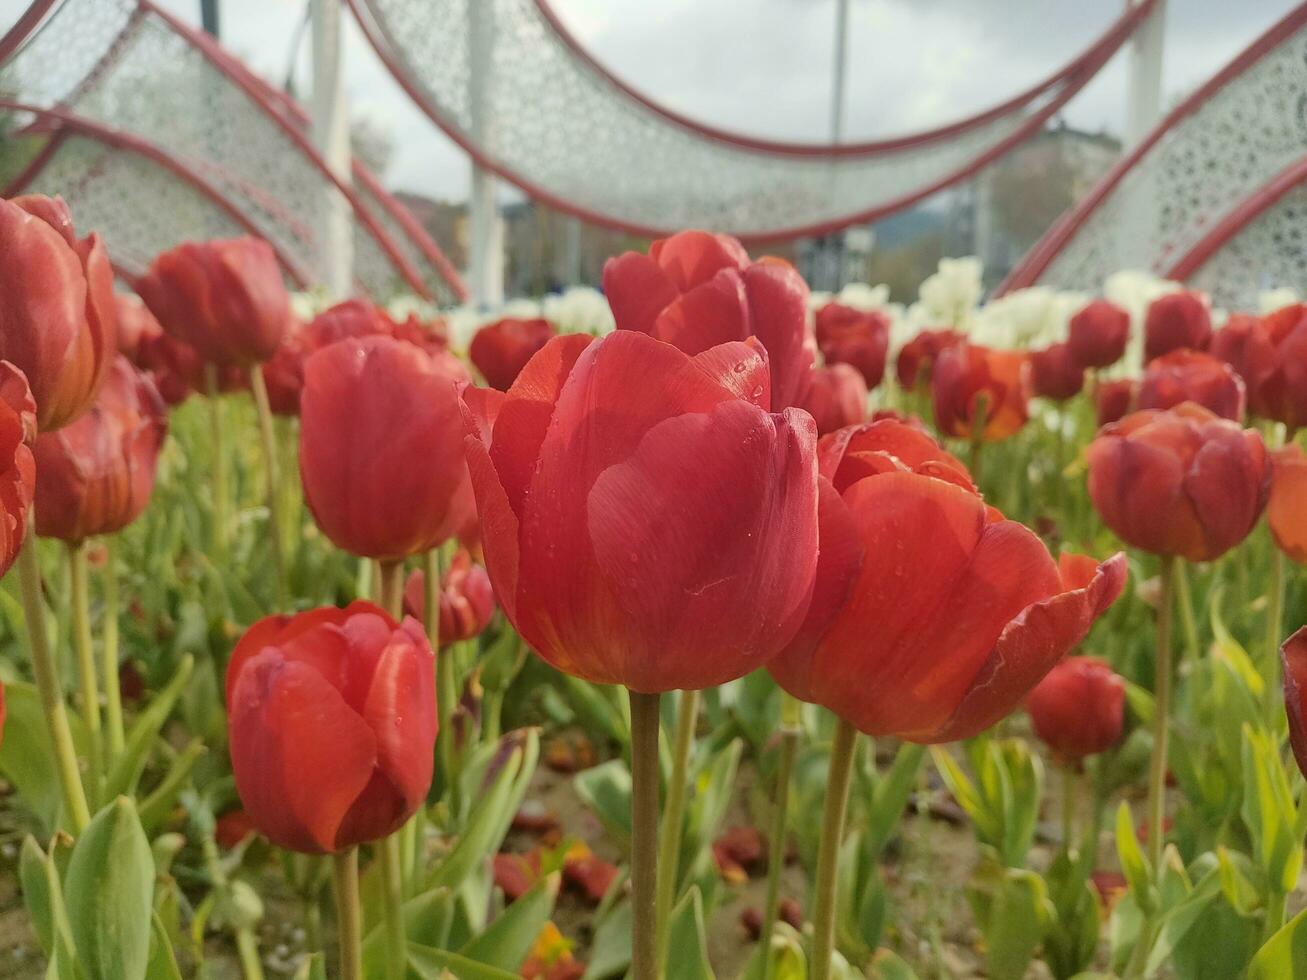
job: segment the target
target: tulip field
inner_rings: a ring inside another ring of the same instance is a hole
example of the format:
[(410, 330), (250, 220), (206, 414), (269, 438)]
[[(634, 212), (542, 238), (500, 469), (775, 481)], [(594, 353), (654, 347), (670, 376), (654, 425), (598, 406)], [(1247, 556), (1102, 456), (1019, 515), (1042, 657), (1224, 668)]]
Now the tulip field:
[(1278, 291), (1259, 310), (1225, 311), (1178, 284), (1122, 272), (1093, 297), (1030, 288), (982, 305), (975, 266), (945, 261), (907, 310), (867, 286), (816, 296), (793, 267), (722, 236), (690, 230), (609, 259), (586, 317), (567, 317), (560, 302), (490, 315), (288, 293), (271, 247), (254, 238), (186, 242), (128, 282), (57, 197), (0, 200), (0, 680), (0, 977), (135, 980), (177, 978), (832, 980), (1307, 977), (1307, 326), (1307, 306)]

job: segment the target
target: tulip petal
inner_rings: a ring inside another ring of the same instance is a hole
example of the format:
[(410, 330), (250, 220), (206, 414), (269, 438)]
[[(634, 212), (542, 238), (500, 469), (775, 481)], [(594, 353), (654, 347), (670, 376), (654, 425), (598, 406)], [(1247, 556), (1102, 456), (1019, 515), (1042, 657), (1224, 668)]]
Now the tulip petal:
[(1284, 694), (1293, 752), (1299, 768), (1303, 773), (1307, 775), (1307, 704), (1303, 703), (1307, 695), (1307, 627), (1303, 627), (1287, 639), (1280, 648), (1284, 685)]
[(311, 666), (286, 662), (278, 651), (268, 649), (247, 660), (233, 688), (229, 734), (237, 784), (242, 801), (266, 836), (278, 846), (311, 853), (333, 851), (342, 820), (373, 777), (377, 754), (374, 732), (357, 713), (350, 709), (336, 689)]
[(1193, 560), (1212, 560), (1242, 541), (1252, 530), (1266, 502), (1269, 486), (1269, 471), (1266, 465), (1266, 454), (1260, 436), (1250, 432), (1252, 439), (1245, 439), (1243, 431), (1231, 424), (1227, 429), (1203, 444), (1186, 475), (1184, 486), (1203, 531), (1205, 543), (1200, 552), (1185, 554)]
[(720, 344), (742, 340), (749, 335), (748, 302), (740, 273), (733, 269), (724, 269), (706, 282), (680, 295), (658, 315), (653, 336), (691, 355), (700, 353)]
[(959, 706), (945, 724), (932, 731), (921, 731), (906, 737), (929, 742), (941, 742), (973, 737), (1010, 713), (1056, 663), (1083, 640), (1096, 620), (1122, 594), (1127, 574), (1126, 555), (1120, 553), (1098, 566), (1095, 576), (1087, 585), (1032, 604), (1005, 627), (994, 648), (972, 680)]
[(1180, 458), (1171, 451), (1138, 438), (1109, 438), (1099, 437), (1087, 449), (1089, 494), (1102, 520), (1126, 542), (1151, 552), (1161, 554), (1196, 554), (1203, 550), (1203, 532), (1192, 506), (1184, 496), (1185, 473)]
[(749, 256), (739, 241), (731, 237), (698, 230), (687, 230), (672, 236), (652, 242), (648, 253), (681, 292), (689, 291), (712, 278), (723, 270), (741, 270), (749, 264)]
[(655, 324), (661, 311), (678, 297), (680, 291), (654, 259), (642, 253), (626, 252), (605, 262), (602, 275), (602, 284), (618, 329), (634, 330), (652, 336), (655, 330)]
[(771, 409), (771, 384), (767, 352), (755, 338), (750, 337), (745, 340), (719, 344), (694, 356), (693, 364), (726, 390), (766, 411)]
[(772, 377), (772, 408), (778, 409), (800, 405), (811, 382), (811, 374), (816, 358), (816, 343), (807, 313), (808, 287), (797, 271), (787, 264), (761, 262), (748, 267), (742, 274), (751, 320), (748, 330), (760, 340), (768, 352)]
[(1291, 559), (1300, 564), (1307, 564), (1307, 457), (1299, 446), (1290, 445), (1276, 453), (1267, 516), (1276, 543)]

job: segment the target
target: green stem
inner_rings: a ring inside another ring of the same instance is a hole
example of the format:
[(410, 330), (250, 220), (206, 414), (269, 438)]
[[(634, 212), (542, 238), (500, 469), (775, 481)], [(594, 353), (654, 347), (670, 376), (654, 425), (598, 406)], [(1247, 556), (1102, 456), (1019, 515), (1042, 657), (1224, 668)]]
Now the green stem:
[(436, 688), (439, 725), (436, 750), (441, 772), (450, 800), (451, 809), (456, 813), (455, 796), (457, 761), (454, 740), (453, 717), (456, 705), (457, 672), (453, 647), (442, 651), (439, 647), (439, 603), (441, 592), (442, 561), (439, 548), (433, 548), (426, 553), (424, 561), (424, 612), (427, 632), (433, 649), (436, 653)]
[(210, 455), (212, 462), (212, 546), (215, 559), (221, 560), (226, 556), (228, 541), (229, 488), (225, 447), (223, 408), (218, 377), (218, 368), (212, 364), (205, 364), (206, 393), (209, 405), (210, 437)]
[(769, 842), (767, 887), (760, 941), (763, 953), (762, 980), (772, 980), (774, 969), (771, 941), (779, 917), (780, 887), (785, 855), (785, 846), (788, 830), (788, 813), (790, 786), (801, 731), (801, 705), (799, 701), (782, 691), (781, 725), (779, 755), (777, 767), (772, 826)]
[(1183, 562), (1177, 562), (1175, 569), (1175, 585), (1182, 627), (1186, 638), (1186, 654), (1192, 664), (1196, 665), (1200, 661), (1202, 653), (1189, 579), (1188, 569)]
[(1076, 804), (1079, 785), (1079, 774), (1073, 766), (1069, 765), (1062, 768), (1062, 832), (1064, 849), (1069, 852), (1073, 849), (1075, 826)]
[(1163, 828), (1165, 808), (1165, 784), (1172, 675), (1172, 630), (1176, 569), (1181, 559), (1174, 556), (1163, 556), (1161, 567), (1161, 596), (1158, 610), (1154, 718), (1154, 742), (1150, 767), (1148, 805), (1148, 842), (1149, 854), (1154, 870), (1160, 870), (1163, 847)]
[(106, 725), (109, 745), (108, 762), (109, 767), (121, 756), (125, 748), (125, 730), (119, 679), (119, 597), (116, 559), (117, 555), (116, 539), (112, 536), (104, 538), (106, 556), (103, 583), (104, 612), (102, 662), (104, 675), (103, 682), (106, 700)]
[(658, 980), (658, 953), (655, 920), (658, 868), (657, 863), (659, 795), (659, 695), (630, 692), (632, 797), (631, 863), (632, 953), (630, 980)]
[(40, 695), (66, 811), (75, 834), (80, 834), (90, 822), (90, 813), (79, 769), (75, 747), (69, 725), (55, 658), (49, 647), (36, 537), (30, 530), (34, 524), (29, 521), (29, 532), (21, 548), (17, 562), (21, 585), (22, 598), (35, 679)]
[(1287, 894), (1276, 888), (1272, 888), (1267, 898), (1265, 917), (1262, 935), (1262, 944), (1266, 943), (1285, 923)]
[[(264, 980), (264, 974), (258, 948), (258, 943), (253, 931), (248, 925), (238, 925), (234, 929), (238, 954), (245, 980)], [(223, 868), (212, 829), (212, 815), (206, 815), (206, 823), (201, 842), (201, 846), (206, 866), (213, 888), (220, 893), (226, 892), (230, 886), (230, 882)]]
[(266, 474), (266, 496), (269, 519), (269, 535), (276, 579), (276, 592), (278, 608), (283, 609), (287, 606), (288, 589), (280, 509), (280, 468), (278, 448), (271, 409), (262, 368), (256, 364), (249, 370), (250, 384), (256, 406)]
[(655, 908), (655, 932), (660, 964), (666, 961), (667, 931), (671, 910), (676, 898), (690, 757), (693, 749), (701, 696), (699, 690), (683, 690), (680, 697), (667, 803), (663, 813), (660, 834), (658, 864), (659, 874)]
[(1285, 583), (1285, 555), (1274, 543), (1271, 548), (1271, 581), (1268, 587), (1267, 618), (1267, 663), (1271, 665), (1271, 677), (1277, 676), (1278, 652), (1282, 638)]
[(809, 975), (810, 980), (830, 980), (835, 943), (836, 907), (838, 875), (838, 861), (843, 835), (857, 731), (840, 717), (831, 753), (815, 882), (815, 899), (813, 944)]
[(358, 852), (356, 846), (333, 855), (334, 882), (337, 908), (337, 928), (340, 957), (340, 980), (362, 980), (362, 936), (359, 894)]
[(85, 542), (67, 545), (67, 553), (70, 577), (72, 629), (75, 654), (77, 659), (88, 760), (89, 799), (92, 807), (99, 798), (104, 778), (104, 771), (101, 741), (101, 717), (99, 701), (99, 691), (90, 618), (88, 576)]
[(377, 845), (382, 881), (382, 905), (387, 964), (387, 977), (391, 980), (403, 980), (407, 972), (407, 961), (405, 927), (403, 911), (403, 884), (399, 848), (399, 834), (392, 834)]

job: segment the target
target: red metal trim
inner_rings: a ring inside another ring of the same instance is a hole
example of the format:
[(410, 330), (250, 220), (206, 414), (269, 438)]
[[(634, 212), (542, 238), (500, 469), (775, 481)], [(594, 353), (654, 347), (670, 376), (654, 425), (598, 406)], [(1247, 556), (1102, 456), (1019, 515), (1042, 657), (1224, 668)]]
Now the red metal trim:
[[(1131, 24), (1118, 22), (1119, 36), (1114, 46), (1101, 48), (1096, 59), (1086, 64), (1057, 97), (1028, 118), (1024, 124), (1003, 140), (959, 169), (922, 188), (872, 208), (811, 225), (751, 232), (733, 232), (743, 243), (772, 243), (788, 239), (826, 234), (854, 224), (869, 222), (901, 210), (973, 175), (1036, 131), (1091, 79), (1127, 37)], [(360, 0), (346, 0), (362, 30), (380, 59), (401, 87), (439, 128), (479, 165), (516, 185), (533, 199), (584, 221), (639, 237), (661, 237), (680, 229), (632, 223), (579, 206), (548, 191), (489, 157), (456, 127), (448, 123), (400, 68), (378, 32), (384, 33), (384, 28), (361, 17)]]
[(1167, 271), (1166, 278), (1183, 282), (1200, 269), (1227, 243), (1288, 193), (1307, 182), (1307, 156), (1303, 156), (1280, 172), (1243, 200), (1219, 221)]
[(45, 166), (54, 155), (67, 137), (67, 131), (61, 128), (56, 128), (41, 148), (21, 171), (0, 192), (0, 197), (8, 198), (19, 194)]
[[(35, 114), (41, 119), (58, 121), (59, 128), (39, 156), (20, 175), (21, 183), (14, 181), (19, 188), (29, 183), (53, 155), (52, 144), (65, 138), (70, 132), (85, 136), (115, 149), (133, 153), (166, 170), (193, 188), (251, 235), (263, 238), (263, 233), (231, 200), (199, 174), (158, 147), (134, 135), (117, 130), (59, 108), (47, 109), (0, 97), (0, 108)], [(305, 289), (310, 281), (302, 267), (270, 242), (279, 263), (298, 287)], [(11, 189), (6, 188), (6, 197)]]
[(1254, 64), (1307, 23), (1307, 2), (1303, 2), (1274, 25), (1174, 109), (1128, 154), (1116, 163), (1092, 189), (1085, 198), (1062, 215), (999, 286), (995, 296), (1034, 284), (1081, 226), (1147, 153), (1175, 126), (1198, 109), (1218, 91)]
[[(751, 150), (782, 155), (833, 157), (870, 155), (919, 145), (955, 136), (1016, 110), (1076, 74), (1083, 65), (1095, 59), (1103, 45), (1111, 42), (1121, 25), (1129, 24), (1131, 30), (1152, 7), (1156, 0), (1146, 0), (1129, 8), (1091, 46), (1037, 84), (998, 104), (976, 114), (932, 129), (890, 138), (856, 143), (810, 143), (762, 139), (707, 125), (661, 104), (620, 78), (598, 61), (565, 25), (548, 0), (534, 0), (536, 8), (549, 27), (578, 60), (623, 94), (664, 119), (701, 137)], [(372, 11), (369, 0), (362, 0), (379, 26), (385, 22)], [(1114, 50), (1121, 42), (1112, 43)]]
[(342, 193), (358, 218), (411, 288), (421, 297), (431, 299), (431, 294), (424, 281), (377, 220), (363, 204), (346, 181), (341, 180), (324, 161), (302, 132), (292, 125), (242, 65), (207, 35), (192, 28), (161, 8), (152, 0), (137, 0), (138, 5), (159, 18), (184, 40), (200, 51), (212, 65), (233, 83), (239, 86), (282, 130), (308, 160)]
[(0, 62), (5, 61), (33, 32), (49, 10), (53, 7), (57, 0), (34, 0), (10, 29), (0, 39)]

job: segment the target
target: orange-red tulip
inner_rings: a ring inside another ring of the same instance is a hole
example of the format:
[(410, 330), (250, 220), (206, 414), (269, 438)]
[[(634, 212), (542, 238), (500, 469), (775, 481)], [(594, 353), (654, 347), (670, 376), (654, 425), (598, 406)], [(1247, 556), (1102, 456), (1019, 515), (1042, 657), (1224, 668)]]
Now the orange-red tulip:
[(834, 302), (826, 304), (816, 312), (815, 327), (817, 344), (827, 364), (847, 364), (858, 370), (869, 389), (875, 388), (882, 380), (886, 364), (891, 323), (887, 315), (879, 311), (863, 311)]
[(1068, 657), (1055, 666), (1029, 695), (1026, 705), (1035, 734), (1048, 745), (1055, 759), (1064, 765), (1077, 764), (1087, 757), (1106, 751), (1120, 739), (1124, 718), (1125, 682), (1105, 661), (1090, 657)]
[(935, 362), (942, 351), (967, 340), (965, 334), (952, 330), (942, 329), (922, 331), (900, 349), (896, 365), (897, 378), (900, 386), (906, 390), (912, 390), (921, 385), (929, 386), (933, 376)]
[(34, 447), (38, 476), (35, 502), (36, 530), (39, 535), (77, 544), (89, 537), (117, 532), (135, 520), (147, 505), (154, 486), (158, 457), (167, 429), (164, 404), (153, 383), (119, 354), (89, 411), (63, 429), (40, 434)]
[(1270, 527), (1275, 541), (1282, 551), (1297, 563), (1307, 564), (1307, 457), (1298, 445), (1289, 445), (1275, 452), (1273, 458), (1273, 470), (1267, 514)]
[(1266, 503), (1270, 479), (1270, 463), (1261, 436), (1190, 402), (1169, 410), (1140, 410), (1104, 428), (1087, 449), (1089, 495), (1102, 520), (1124, 541), (1149, 553), (1210, 562), (1241, 542), (1253, 529)]
[(693, 356), (634, 330), (620, 330), (600, 340), (573, 334), (552, 339), (529, 363), (505, 396), (488, 389), (464, 389), (468, 460), (479, 509), (487, 568), (504, 613), (533, 650), (558, 669), (590, 681), (622, 684), (640, 693), (710, 687), (740, 677), (767, 662), (791, 637), (804, 617), (813, 585), (817, 546), (816, 432), (812, 418), (797, 408), (769, 415), (767, 358), (756, 341), (723, 344)]
[(1101, 564), (1085, 557), (1065, 555), (1056, 563), (1034, 532), (986, 507), (960, 463), (913, 426), (887, 419), (823, 437), (819, 451), (823, 485), (822, 547), (811, 609), (795, 641), (768, 666), (774, 677), (792, 696), (827, 707), (860, 731), (929, 743), (971, 737), (1012, 711), (1057, 661), (1082, 641), (1097, 617), (1119, 596), (1127, 572), (1121, 554)]
[(1075, 360), (1084, 368), (1100, 368), (1109, 366), (1121, 359), (1127, 347), (1130, 330), (1130, 317), (1127, 311), (1107, 300), (1096, 298), (1073, 316), (1069, 323), (1068, 345)]
[(983, 413), (981, 436), (985, 441), (998, 441), (1015, 434), (1028, 421), (1031, 392), (1030, 370), (1027, 356), (1022, 352), (996, 350), (972, 344), (962, 343), (944, 349), (936, 358), (931, 385), (936, 429), (943, 434), (966, 438), (973, 437), (979, 413)]
[(62, 199), (32, 195), (0, 201), (0, 255), (5, 266), (0, 281), (0, 360), (9, 361), (25, 375), (37, 407), (37, 422), (41, 431), (54, 431), (81, 415), (94, 399), (116, 350), (116, 313), (112, 289), (113, 275), (104, 246), (94, 233), (80, 240), (75, 237), (72, 216)]
[(816, 422), (818, 434), (822, 435), (865, 420), (867, 412), (868, 388), (861, 374), (852, 365), (840, 363), (814, 370), (810, 387), (800, 406), (810, 413)]
[(1184, 349), (1205, 351), (1211, 342), (1212, 334), (1210, 312), (1204, 299), (1196, 292), (1182, 291), (1164, 295), (1154, 300), (1148, 308), (1145, 320), (1145, 344), (1144, 357), (1147, 362), (1175, 350)]
[(618, 329), (638, 331), (673, 345), (689, 355), (697, 355), (723, 343), (756, 337), (766, 349), (770, 371), (771, 406), (777, 410), (801, 404), (815, 359), (816, 346), (807, 313), (808, 287), (795, 269), (776, 259), (753, 261), (735, 238), (698, 231), (686, 231), (652, 243), (648, 255), (629, 251), (604, 263), (603, 284)]
[(1245, 407), (1245, 386), (1243, 381), (1228, 364), (1206, 353), (1185, 349), (1179, 349), (1157, 358), (1147, 365), (1138, 396), (1138, 408), (1143, 409), (1170, 409), (1188, 400), (1202, 405), (1217, 415), (1236, 421), (1242, 421)]
[(552, 322), (542, 318), (526, 319), (505, 318), (480, 328), (473, 337), (468, 350), (471, 361), (492, 388), (506, 392), (530, 358), (550, 339), (558, 333)]
[(1030, 354), (1030, 368), (1033, 393), (1040, 397), (1058, 401), (1064, 401), (1073, 397), (1081, 391), (1084, 385), (1084, 368), (1076, 359), (1067, 343), (1056, 343)]
[[(488, 626), (496, 607), (490, 579), (483, 566), (474, 563), (466, 550), (459, 550), (442, 576), (439, 603), (439, 646), (443, 649), (455, 643), (476, 637)], [(404, 591), (404, 612), (424, 623), (426, 603), (425, 574), (420, 570), (414, 570), (407, 580)]]
[(0, 516), (0, 577), (9, 569), (17, 556), (26, 534), (35, 487), (35, 463), (30, 445), (35, 436), (36, 424), (36, 406), (25, 377), (15, 366), (8, 362), (0, 361), (0, 506), (3, 512)]
[(238, 792), (251, 821), (274, 845), (305, 853), (329, 853), (387, 836), (405, 823), (423, 801), (431, 783), (437, 725), (433, 655), (419, 624), (409, 617), (399, 624), (373, 604), (358, 601), (345, 609), (324, 608), (292, 616), (271, 616), (254, 623), (239, 641), (228, 664), (226, 683), (230, 753)]
[(1139, 388), (1138, 382), (1128, 379), (1101, 381), (1097, 384), (1094, 394), (1097, 423), (1099, 427), (1118, 421), (1134, 410)]
[(1256, 416), (1285, 423), (1291, 432), (1307, 424), (1307, 305), (1295, 304), (1259, 318), (1234, 314), (1213, 339), (1212, 352), (1233, 367), (1247, 383), (1249, 411)]
[(273, 249), (261, 239), (243, 238), (184, 243), (158, 256), (136, 285), (139, 293), (167, 333), (193, 347), (205, 361), (222, 366), (247, 367), (271, 358), (291, 321), (290, 302)]
[(1283, 670), (1284, 692), (1292, 749), (1300, 771), (1307, 776), (1307, 626), (1304, 626), (1286, 640), (1281, 647), (1281, 658)]
[(469, 519), (472, 500), (463, 453), (463, 430), (456, 386), (469, 380), (464, 366), (444, 352), (430, 355), (414, 345), (383, 336), (342, 339), (311, 355), (305, 363), (305, 380), (301, 401), (300, 468), (306, 501), (319, 527), (333, 543), (352, 554), (384, 560), (396, 560), (428, 550), (458, 533)]

